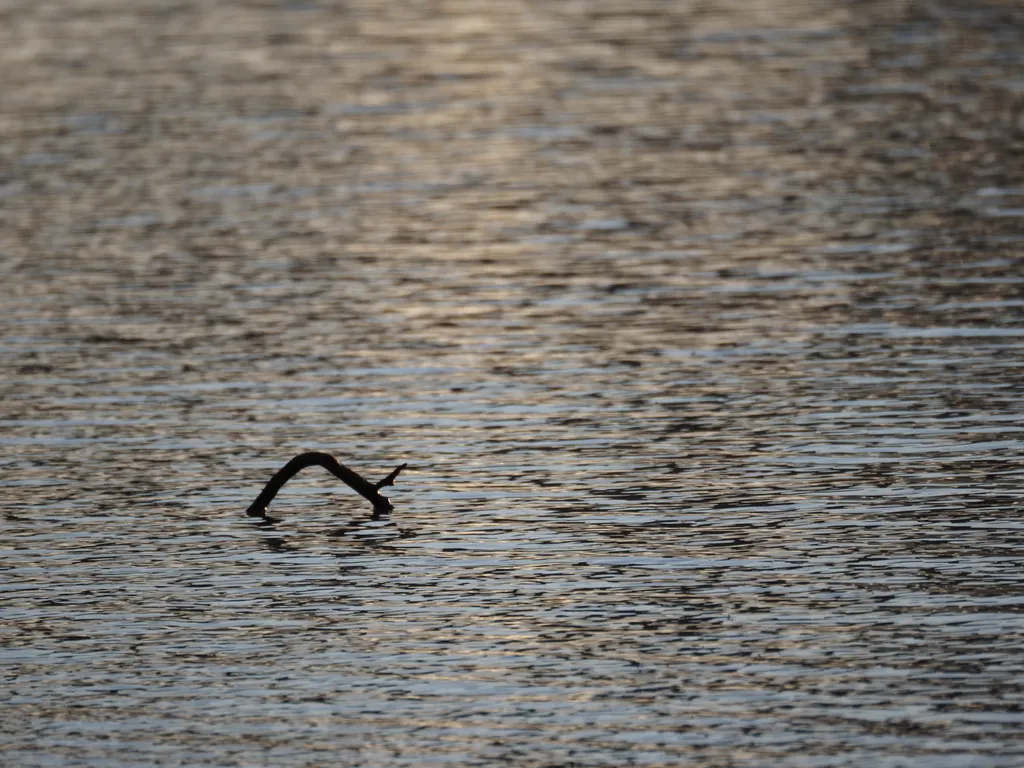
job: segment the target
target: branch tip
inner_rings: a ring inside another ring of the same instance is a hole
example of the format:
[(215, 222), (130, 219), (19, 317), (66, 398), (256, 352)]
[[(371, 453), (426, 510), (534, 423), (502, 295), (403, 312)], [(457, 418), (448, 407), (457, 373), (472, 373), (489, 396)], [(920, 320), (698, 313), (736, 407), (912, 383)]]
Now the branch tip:
[(407, 467), (407, 463), (403, 463), (389, 474), (387, 477), (377, 483), (374, 487), (378, 490), (383, 487), (388, 486), (393, 486), (395, 480), (402, 471)]

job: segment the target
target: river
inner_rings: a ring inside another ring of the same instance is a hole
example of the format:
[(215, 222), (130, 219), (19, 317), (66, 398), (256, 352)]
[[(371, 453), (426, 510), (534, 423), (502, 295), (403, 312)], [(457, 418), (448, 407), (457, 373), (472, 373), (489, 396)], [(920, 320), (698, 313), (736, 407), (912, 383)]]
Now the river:
[[(296, 0), (7, 2), (0, 4), (0, 463), (3, 469), (0, 576), (0, 764), (7, 766), (695, 766), (1004, 767), (1024, 765), (1024, 12), (1015, 2), (625, 1)], [(310, 468), (283, 488), (267, 525), (243, 514), (274, 470), (303, 450), (329, 451), (373, 482), (406, 461), (385, 517), (324, 471)]]

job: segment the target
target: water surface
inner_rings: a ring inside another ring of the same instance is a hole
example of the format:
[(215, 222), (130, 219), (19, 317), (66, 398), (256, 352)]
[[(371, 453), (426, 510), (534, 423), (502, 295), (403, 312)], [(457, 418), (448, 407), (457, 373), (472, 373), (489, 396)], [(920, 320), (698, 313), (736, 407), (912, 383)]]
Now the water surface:
[[(1010, 3), (633, 3), (222, 2), (214, 5), (97, 0), (0, 7), (0, 147), (0, 443), (3, 447), (2, 763), (20, 766), (260, 765), (789, 766), (1016, 766), (1024, 762), (1024, 539), (1021, 399), (1024, 362), (1024, 15)], [(405, 461), (388, 519), (325, 473), (308, 469), (273, 504), (281, 523), (263, 527), (243, 513), (272, 471), (302, 450), (328, 450), (374, 481)]]

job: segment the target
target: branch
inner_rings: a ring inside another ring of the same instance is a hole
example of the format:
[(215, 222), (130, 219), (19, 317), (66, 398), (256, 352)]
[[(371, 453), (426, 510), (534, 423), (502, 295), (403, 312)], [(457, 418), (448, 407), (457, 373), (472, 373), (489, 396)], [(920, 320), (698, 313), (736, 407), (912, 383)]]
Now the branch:
[(394, 508), (388, 498), (378, 493), (381, 487), (392, 485), (399, 474), (407, 465), (403, 464), (377, 484), (370, 483), (357, 473), (341, 464), (338, 460), (329, 454), (318, 452), (307, 452), (299, 455), (292, 459), (273, 476), (247, 510), (247, 516), (267, 519), (267, 508), (285, 484), (295, 475), (303, 469), (310, 466), (322, 466), (374, 505), (374, 515), (386, 514)]
[(374, 488), (379, 489), (386, 486), (393, 486), (395, 480), (401, 471), (402, 471), (408, 466), (405, 462), (393, 471), (385, 478), (377, 483)]

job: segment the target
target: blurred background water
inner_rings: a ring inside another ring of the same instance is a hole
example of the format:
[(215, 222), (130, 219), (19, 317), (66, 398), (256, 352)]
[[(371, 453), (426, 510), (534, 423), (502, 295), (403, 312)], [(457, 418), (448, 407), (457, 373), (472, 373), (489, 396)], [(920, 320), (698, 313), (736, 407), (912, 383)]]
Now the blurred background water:
[[(0, 764), (14, 766), (473, 766), (1018, 766), (1024, 764), (1024, 536), (1021, 404), (1024, 340), (1024, 11), (1016, 2), (763, 0), (337, 1), (0, 1), (0, 460), (3, 468)], [(262, 527), (243, 513), (272, 472), (301, 450), (327, 450), (374, 481), (405, 461), (386, 520), (328, 474), (312, 468), (289, 484), (271, 509), (283, 522)]]

